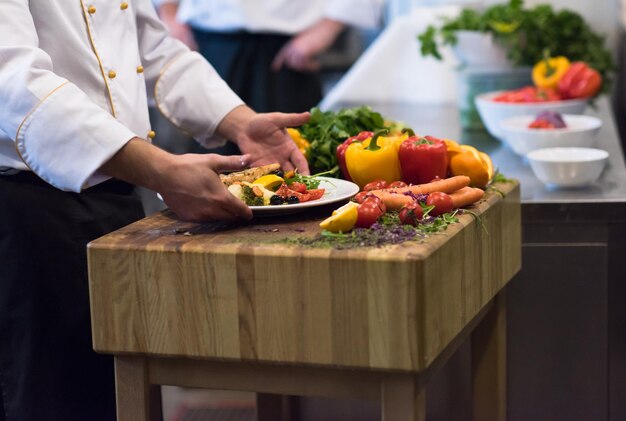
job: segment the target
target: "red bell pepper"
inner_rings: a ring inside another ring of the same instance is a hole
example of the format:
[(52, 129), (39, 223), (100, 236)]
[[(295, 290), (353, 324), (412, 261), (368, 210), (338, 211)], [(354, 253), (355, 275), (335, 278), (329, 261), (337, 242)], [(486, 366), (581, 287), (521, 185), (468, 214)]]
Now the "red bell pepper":
[(346, 180), (353, 181), (347, 169), (346, 161), (345, 156), (345, 152), (350, 145), (355, 142), (361, 142), (374, 136), (374, 133), (370, 131), (362, 131), (358, 135), (350, 137), (337, 147), (336, 152), (336, 156), (340, 170)]
[(402, 180), (407, 183), (414, 184), (422, 184), (427, 183), (438, 177), (442, 179), (446, 177), (448, 160), (446, 144), (443, 140), (429, 136), (421, 137), (414, 134), (412, 130), (408, 129), (410, 137), (402, 142), (399, 148), (398, 154), (401, 168)]
[(562, 77), (559, 82), (559, 90), (564, 99), (583, 98), (594, 97), (599, 91), (602, 84), (602, 77), (596, 70), (590, 67), (585, 62), (576, 62), (571, 64), (568, 70)]

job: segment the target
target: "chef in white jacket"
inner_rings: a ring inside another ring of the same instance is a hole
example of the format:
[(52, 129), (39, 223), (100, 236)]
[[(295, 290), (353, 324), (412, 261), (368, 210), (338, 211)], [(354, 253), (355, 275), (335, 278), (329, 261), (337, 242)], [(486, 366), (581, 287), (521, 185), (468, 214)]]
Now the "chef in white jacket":
[[(0, 421), (114, 420), (114, 397), (112, 363), (110, 357), (97, 355), (91, 349), (85, 251), (86, 242), (142, 217), (142, 210), (131, 185), (140, 185), (160, 192), (171, 209), (183, 220), (231, 220), (251, 218), (251, 210), (228, 193), (219, 181), (218, 172), (278, 161), (287, 169), (295, 167), (308, 172), (306, 161), (282, 129), (303, 124), (308, 118), (307, 114), (258, 114), (247, 108), (200, 55), (190, 51), (184, 44), (168, 36), (167, 30), (157, 17), (150, 0), (0, 0), (0, 129), (5, 135), (0, 138)], [(228, 157), (216, 155), (172, 155), (149, 144), (155, 134), (150, 128), (147, 103), (150, 98), (169, 120), (207, 146), (229, 139), (237, 144), (244, 155)]]

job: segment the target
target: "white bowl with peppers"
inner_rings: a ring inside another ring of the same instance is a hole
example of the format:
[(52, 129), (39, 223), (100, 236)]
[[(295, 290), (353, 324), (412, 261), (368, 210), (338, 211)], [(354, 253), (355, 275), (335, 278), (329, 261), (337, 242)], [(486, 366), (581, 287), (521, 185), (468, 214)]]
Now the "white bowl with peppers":
[(590, 98), (595, 97), (601, 90), (603, 84), (601, 74), (583, 62), (570, 63), (567, 58), (562, 57), (546, 58), (535, 65), (532, 71), (532, 78), (535, 86), (526, 86), (515, 90), (491, 92), (479, 95), (474, 99), (482, 120), (491, 135), (501, 140), (505, 137), (502, 123), (505, 119), (517, 116), (530, 115), (536, 115), (541, 112), (550, 110), (562, 114), (583, 114)]

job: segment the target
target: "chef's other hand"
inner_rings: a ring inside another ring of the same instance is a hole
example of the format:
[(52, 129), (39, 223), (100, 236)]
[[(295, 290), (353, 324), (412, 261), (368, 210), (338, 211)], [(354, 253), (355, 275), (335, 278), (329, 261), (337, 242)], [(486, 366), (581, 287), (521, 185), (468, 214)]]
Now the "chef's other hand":
[(278, 162), (284, 171), (289, 171), (297, 168), (301, 174), (309, 174), (308, 162), (286, 131), (286, 127), (297, 127), (307, 122), (311, 116), (308, 112), (295, 114), (275, 113), (258, 114), (247, 107), (243, 106), (236, 108), (228, 114), (220, 124), (218, 130), (224, 137), (234, 140), (242, 152), (250, 156), (250, 167), (258, 166)]
[(252, 218), (252, 212), (248, 206), (229, 192), (220, 179), (218, 173), (226, 171), (238, 171), (247, 167), (248, 156), (223, 156), (215, 154), (184, 154), (176, 157), (175, 162), (169, 169), (167, 179), (162, 185), (159, 192), (170, 209), (182, 220), (197, 222), (216, 220), (225, 221), (233, 221)]
[(301, 72), (314, 72), (320, 69), (320, 64), (316, 56), (328, 50), (345, 27), (343, 23), (325, 17), (307, 29), (299, 33), (283, 46), (274, 59), (272, 63), (272, 70), (279, 71), (283, 66)]
[(249, 156), (224, 156), (213, 154), (195, 154), (173, 155), (139, 138), (133, 138), (108, 161), (99, 168), (102, 173), (115, 178), (148, 188), (161, 194), (165, 202), (182, 220), (200, 222), (217, 220), (230, 221), (253, 218), (249, 207), (230, 193), (220, 180), (218, 173), (225, 171), (240, 171), (249, 165)]

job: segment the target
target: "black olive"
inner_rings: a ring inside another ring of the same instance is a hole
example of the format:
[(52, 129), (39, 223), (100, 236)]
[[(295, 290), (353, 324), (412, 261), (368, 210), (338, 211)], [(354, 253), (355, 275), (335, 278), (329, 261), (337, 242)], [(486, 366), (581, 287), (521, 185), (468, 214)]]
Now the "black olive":
[(282, 197), (277, 195), (273, 195), (270, 199), (270, 204), (273, 205), (280, 205), (284, 203), (284, 201)]
[(289, 196), (286, 200), (287, 203), (290, 204), (296, 204), (300, 202), (298, 198), (299, 197), (293, 196)]
[(279, 177), (284, 178), (284, 173), (283, 171), (279, 169), (279, 170), (274, 171), (273, 173)]

